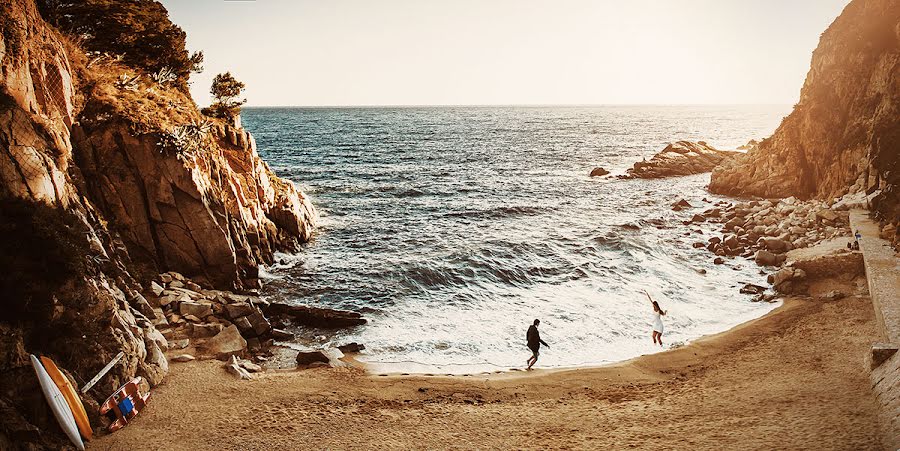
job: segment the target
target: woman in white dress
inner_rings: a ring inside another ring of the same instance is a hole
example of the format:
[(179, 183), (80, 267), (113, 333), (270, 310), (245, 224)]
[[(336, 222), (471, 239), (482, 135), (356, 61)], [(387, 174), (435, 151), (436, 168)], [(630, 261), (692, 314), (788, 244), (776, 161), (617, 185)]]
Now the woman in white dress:
[(648, 293), (644, 291), (653, 306), (654, 311), (653, 316), (653, 322), (652, 337), (654, 344), (658, 344), (662, 346), (661, 338), (664, 331), (664, 326), (660, 317), (666, 315), (666, 311), (662, 310), (658, 303), (652, 299)]

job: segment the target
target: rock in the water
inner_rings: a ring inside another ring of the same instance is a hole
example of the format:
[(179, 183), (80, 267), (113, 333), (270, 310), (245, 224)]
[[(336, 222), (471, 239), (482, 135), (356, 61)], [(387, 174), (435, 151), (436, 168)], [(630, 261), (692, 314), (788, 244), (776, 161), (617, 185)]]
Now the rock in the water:
[(740, 293), (745, 294), (760, 294), (764, 292), (766, 288), (753, 284), (746, 284), (740, 289)]
[(271, 335), (274, 339), (281, 340), (291, 340), (295, 338), (295, 335), (292, 333), (281, 329), (273, 328), (271, 331)]
[(660, 152), (653, 156), (651, 160), (635, 163), (633, 168), (629, 169), (627, 177), (648, 178), (656, 178), (696, 174), (710, 171), (725, 160), (741, 153), (739, 152), (718, 150), (703, 142), (678, 141), (669, 145)]
[(271, 315), (281, 315), (290, 317), (299, 325), (324, 328), (336, 328), (351, 327), (365, 324), (366, 320), (358, 313), (349, 311), (319, 308), (306, 306), (291, 305), (282, 303), (273, 303), (267, 308), (267, 313)]
[(341, 352), (346, 353), (357, 353), (365, 349), (365, 347), (363, 344), (352, 342), (337, 347)]
[(590, 174), (591, 177), (597, 176), (601, 176), (609, 174), (609, 171), (608, 171), (601, 167), (597, 167), (592, 170)]
[(321, 351), (302, 351), (297, 354), (296, 360), (297, 365), (309, 365), (315, 362), (322, 362), (327, 364), (330, 361), (327, 355)]
[(716, 257), (714, 260), (714, 264), (719, 265), (726, 263), (724, 259), (720, 257)]

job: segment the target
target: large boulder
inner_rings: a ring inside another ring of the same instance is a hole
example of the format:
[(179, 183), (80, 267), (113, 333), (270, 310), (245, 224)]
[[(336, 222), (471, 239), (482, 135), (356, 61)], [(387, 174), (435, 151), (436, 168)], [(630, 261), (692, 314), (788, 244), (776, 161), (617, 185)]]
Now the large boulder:
[(204, 352), (211, 355), (220, 360), (224, 360), (234, 355), (242, 355), (246, 353), (247, 347), (247, 343), (236, 326), (231, 325), (220, 332), (215, 336), (202, 343), (200, 347)]

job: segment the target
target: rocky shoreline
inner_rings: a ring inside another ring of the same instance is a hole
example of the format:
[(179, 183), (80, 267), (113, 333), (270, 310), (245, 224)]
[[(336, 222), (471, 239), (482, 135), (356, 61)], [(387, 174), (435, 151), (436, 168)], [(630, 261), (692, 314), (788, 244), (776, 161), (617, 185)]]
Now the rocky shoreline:
[[(691, 213), (699, 208), (692, 208), (686, 213), (694, 215), (682, 222), (689, 227), (704, 224), (714, 224), (719, 231), (704, 241), (695, 241), (691, 247), (705, 249), (715, 255), (714, 264), (725, 264), (736, 259), (757, 264), (760, 268), (761, 273), (769, 273), (768, 280), (778, 294), (804, 294), (804, 279), (827, 276), (813, 271), (808, 273), (802, 269), (803, 263), (789, 262), (789, 253), (794, 250), (814, 247), (824, 242), (835, 239), (844, 239), (849, 245), (852, 238), (847, 209), (850, 205), (846, 203), (833, 205), (820, 201), (802, 201), (791, 197), (784, 199), (767, 199), (732, 202), (719, 202), (699, 213)], [(744, 293), (755, 295), (754, 301), (770, 301), (776, 298), (776, 293), (765, 293), (765, 288), (747, 284), (740, 290)], [(848, 254), (854, 251), (845, 248)]]
[[(217, 359), (226, 362), (225, 369), (237, 377), (247, 379), (252, 378), (251, 373), (263, 371), (274, 354), (298, 353), (293, 359), (303, 368), (317, 360), (333, 366), (340, 364), (335, 350), (303, 352), (277, 345), (276, 342), (290, 342), (296, 335), (288, 330), (300, 327), (331, 329), (353, 327), (365, 324), (366, 320), (355, 312), (279, 303), (270, 303), (253, 291), (244, 294), (204, 288), (179, 273), (171, 271), (159, 275), (142, 294), (136, 294), (132, 301), (138, 311), (139, 321), (148, 319), (159, 332), (152, 333), (152, 339), (163, 353), (155, 354), (151, 357), (159, 368), (167, 367), (166, 352), (169, 361), (184, 362), (200, 359)], [(365, 347), (355, 343), (349, 343), (335, 349), (349, 353), (358, 352)], [(157, 385), (164, 374), (150, 378), (150, 385)]]

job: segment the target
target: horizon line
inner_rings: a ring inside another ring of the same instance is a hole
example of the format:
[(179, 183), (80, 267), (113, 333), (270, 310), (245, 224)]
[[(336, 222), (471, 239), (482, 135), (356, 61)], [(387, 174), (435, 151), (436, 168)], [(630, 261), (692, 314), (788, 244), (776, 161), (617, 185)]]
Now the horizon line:
[(564, 103), (532, 104), (410, 104), (389, 104), (321, 105), (244, 105), (241, 109), (266, 108), (453, 108), (466, 107), (471, 108), (488, 107), (530, 107), (534, 108), (549, 107), (642, 107), (653, 106), (657, 107), (664, 106), (755, 106), (778, 106), (791, 105), (790, 102), (781, 103), (775, 102), (766, 102), (762, 103), (608, 103), (568, 104)]

